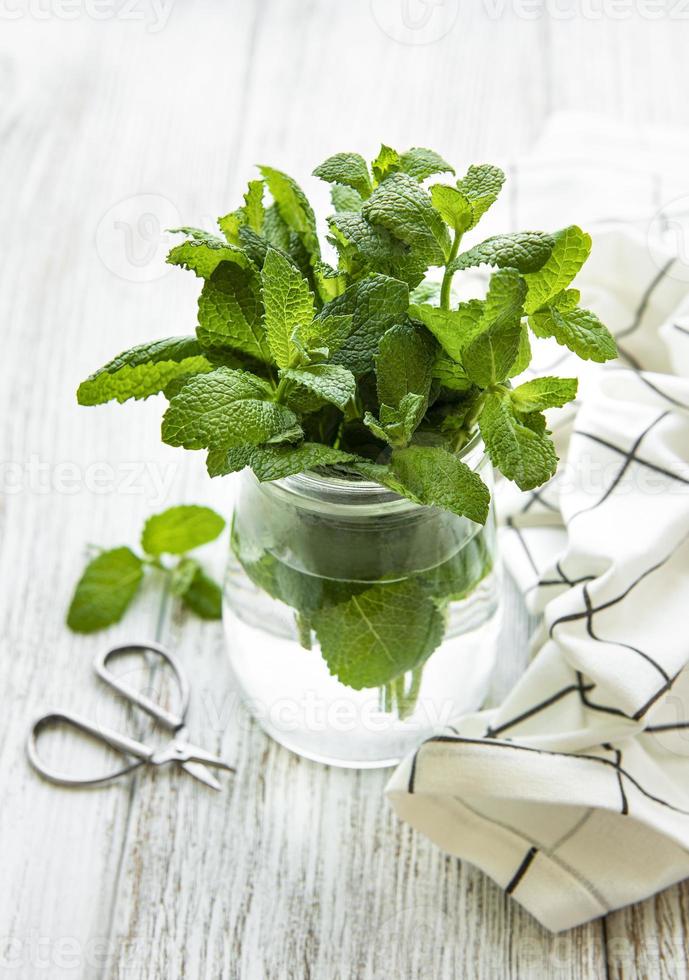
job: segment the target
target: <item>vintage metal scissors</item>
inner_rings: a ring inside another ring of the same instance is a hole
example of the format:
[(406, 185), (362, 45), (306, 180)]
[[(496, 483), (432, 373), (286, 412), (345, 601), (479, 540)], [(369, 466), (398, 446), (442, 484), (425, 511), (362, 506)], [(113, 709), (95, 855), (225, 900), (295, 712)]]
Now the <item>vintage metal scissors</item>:
[[(188, 681), (178, 660), (159, 644), (146, 642), (121, 645), (96, 656), (93, 666), (98, 677), (128, 701), (140, 708), (171, 733), (171, 739), (160, 748), (153, 748), (135, 739), (67, 711), (53, 710), (41, 716), (32, 723), (27, 742), (27, 754), (32, 766), (42, 777), (56, 784), (67, 786), (94, 786), (109, 783), (145, 765), (158, 766), (175, 762), (190, 775), (216, 790), (221, 788), (220, 784), (207, 768), (209, 766), (235, 773), (235, 769), (218, 756), (188, 742), (185, 721), (189, 704), (190, 692)], [(70, 726), (88, 734), (119, 752), (129, 760), (125, 766), (96, 778), (79, 778), (55, 770), (43, 761), (38, 753), (37, 738), (41, 728), (50, 723)], [(108, 668), (108, 663), (121, 654), (150, 653), (158, 656), (172, 669), (179, 692), (180, 704), (177, 714), (168, 710), (125, 683)]]

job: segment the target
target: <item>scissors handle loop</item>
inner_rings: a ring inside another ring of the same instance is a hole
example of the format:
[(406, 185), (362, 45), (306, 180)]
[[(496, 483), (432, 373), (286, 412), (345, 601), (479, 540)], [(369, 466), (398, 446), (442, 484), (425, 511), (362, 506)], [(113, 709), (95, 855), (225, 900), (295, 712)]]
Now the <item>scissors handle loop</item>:
[[(122, 696), (140, 708), (169, 730), (175, 732), (183, 726), (189, 704), (190, 692), (189, 685), (181, 665), (175, 656), (163, 647), (153, 642), (125, 644), (112, 648), (101, 654), (97, 655), (94, 661), (94, 669), (99, 677)], [(151, 651), (166, 662), (173, 672), (178, 687), (180, 698), (180, 707), (177, 713), (169, 711), (154, 701), (124, 682), (108, 668), (108, 663), (119, 656), (130, 653), (146, 653)]]
[[(118, 778), (150, 761), (155, 751), (138, 741), (104, 726), (95, 724), (82, 716), (66, 711), (56, 710), (40, 716), (32, 725), (27, 742), (27, 752), (29, 760), (36, 771), (47, 780), (60, 785), (73, 786), (83, 786), (105, 784)], [(41, 729), (51, 722), (70, 726), (93, 737), (124, 755), (133, 756), (137, 761), (99, 777), (89, 778), (74, 777), (54, 769), (42, 760), (38, 751), (37, 738)]]

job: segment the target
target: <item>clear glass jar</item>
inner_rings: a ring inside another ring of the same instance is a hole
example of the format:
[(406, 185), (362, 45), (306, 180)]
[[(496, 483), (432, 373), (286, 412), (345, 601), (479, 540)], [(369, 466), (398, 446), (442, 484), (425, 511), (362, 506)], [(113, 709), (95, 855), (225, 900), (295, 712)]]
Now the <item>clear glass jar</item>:
[[(421, 741), (446, 726), (453, 716), (481, 707), (495, 662), (500, 600), (500, 571), (496, 553), (495, 517), (492, 507), (485, 527), (448, 512), (415, 504), (374, 483), (308, 473), (261, 485), (248, 469), (241, 476), (232, 529), (231, 550), (224, 591), (224, 620), (231, 666), (248, 707), (271, 736), (294, 752), (323, 763), (360, 768), (393, 765)], [(492, 468), (477, 436), (462, 456), (492, 489)]]

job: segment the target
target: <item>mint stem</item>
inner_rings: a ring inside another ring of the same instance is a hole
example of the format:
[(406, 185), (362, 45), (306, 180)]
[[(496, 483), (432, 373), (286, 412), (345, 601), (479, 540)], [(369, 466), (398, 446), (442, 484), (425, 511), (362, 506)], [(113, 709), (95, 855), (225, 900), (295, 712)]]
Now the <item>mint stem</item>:
[(448, 267), (457, 256), (462, 237), (462, 233), (456, 230), (451, 249), (446, 265), (441, 287), (440, 302), (440, 307), (445, 310), (450, 310), (450, 297), (452, 280), (454, 273), (449, 271)]

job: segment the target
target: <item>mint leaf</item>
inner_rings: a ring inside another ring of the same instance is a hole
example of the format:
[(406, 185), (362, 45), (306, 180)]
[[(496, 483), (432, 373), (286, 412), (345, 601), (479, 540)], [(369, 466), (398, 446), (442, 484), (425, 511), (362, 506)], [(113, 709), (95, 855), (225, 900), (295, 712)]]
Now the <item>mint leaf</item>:
[(453, 454), (440, 447), (410, 446), (404, 449), (395, 449), (392, 456), (391, 467), (395, 476), (405, 488), (406, 495), (422, 504), (443, 508), (482, 524), (486, 522), (490, 498), (489, 491), (479, 476)]
[[(577, 292), (570, 290), (557, 296), (554, 301), (529, 316), (529, 326), (538, 337), (554, 337), (558, 343), (568, 348), (583, 359), (602, 362), (615, 358), (618, 353), (616, 343), (612, 335), (593, 312), (580, 308), (571, 308), (569, 294)], [(560, 301), (564, 306), (559, 306)]]
[(456, 188), (448, 185), (435, 184), (430, 189), (432, 204), (446, 223), (457, 232), (462, 233), (474, 225), (474, 212), (470, 201), (463, 193)]
[(449, 311), (426, 304), (410, 305), (409, 315), (423, 323), (436, 338), (449, 356), (456, 361), (460, 361), (464, 349), (481, 330), (484, 311), (484, 303), (478, 299), (459, 304), (458, 309)]
[(437, 351), (431, 376), (444, 387), (457, 392), (464, 392), (469, 390), (473, 384), (469, 379), (462, 365), (450, 357), (445, 350), (441, 349)]
[(265, 209), (263, 203), (264, 185), (262, 180), (254, 180), (249, 182), (248, 188), (244, 198), (243, 218), (246, 225), (257, 234), (261, 233), (265, 216)]
[(163, 553), (174, 554), (182, 554), (216, 539), (225, 527), (225, 520), (210, 508), (196, 505), (183, 505), (170, 508), (159, 514), (151, 516), (145, 523), (141, 539), (141, 546), (148, 555), (157, 556)]
[(299, 437), (300, 431), (296, 416), (288, 408), (268, 400), (271, 396), (270, 385), (249, 373), (221, 366), (209, 374), (193, 377), (171, 401), (163, 419), (162, 440), (172, 446), (183, 446), (188, 449), (213, 448), (228, 448), (245, 444), (257, 445), (269, 441), (281, 441)]
[(392, 173), (398, 172), (401, 167), (401, 159), (397, 151), (383, 144), (371, 167), (375, 178), (378, 183), (382, 182)]
[(127, 547), (120, 547), (100, 554), (89, 563), (76, 587), (67, 616), (67, 625), (75, 632), (88, 633), (103, 629), (120, 620), (139, 588), (143, 577), (143, 561)]
[(408, 245), (393, 236), (383, 227), (372, 224), (359, 211), (339, 213), (329, 218), (329, 227), (340, 257), (340, 264), (354, 279), (372, 271), (404, 281), (412, 288), (422, 280), (426, 270), (426, 263), (423, 256), (410, 249)]
[(282, 376), (305, 388), (323, 401), (334, 404), (343, 411), (356, 393), (356, 381), (354, 375), (347, 369), (341, 366), (332, 364), (315, 364), (296, 369), (289, 369), (282, 372)]
[(523, 490), (531, 490), (545, 482), (554, 474), (558, 459), (552, 441), (548, 438), (545, 427), (545, 421), (542, 417), (516, 414), (508, 392), (487, 393), (479, 421), (480, 430), (488, 453), (492, 461), (508, 479), (512, 480)]
[(484, 389), (507, 378), (519, 352), (522, 334), (521, 321), (522, 305), (526, 292), (524, 281), (513, 269), (503, 269), (492, 275), (488, 293), (484, 305), (484, 311), (481, 323), (483, 329), (464, 349), (461, 356), (463, 365), (470, 380)]
[(172, 248), (167, 257), (168, 264), (181, 266), (195, 273), (199, 278), (208, 279), (221, 263), (228, 262), (246, 269), (249, 265), (249, 260), (244, 253), (216, 236), (199, 232), (197, 237)]
[(385, 228), (393, 235), (414, 249), (429, 265), (444, 265), (450, 251), (450, 239), (445, 223), (433, 206), (429, 196), (411, 176), (398, 172), (387, 178), (362, 205), (362, 213), (368, 220)]
[(432, 175), (445, 172), (455, 173), (454, 168), (435, 152), (425, 148), (413, 148), (400, 155), (400, 166), (402, 171), (420, 182)]
[(211, 367), (194, 337), (173, 337), (135, 347), (119, 355), (80, 384), (77, 393), (78, 404), (89, 406), (104, 403), (114, 398), (121, 403), (131, 398), (142, 399), (163, 391), (173, 379), (211, 371)]
[(459, 190), (471, 204), (473, 218), (470, 227), (474, 227), (486, 211), (490, 208), (497, 198), (505, 180), (505, 175), (501, 169), (492, 165), (473, 165), (468, 168), (466, 176), (456, 182)]
[[(282, 172), (267, 166), (260, 166), (260, 170), (273, 197), (281, 218), (285, 225), (299, 236), (309, 254), (315, 257), (320, 256), (320, 248), (318, 240), (314, 213), (303, 191), (293, 179)], [(269, 208), (265, 219), (274, 225), (274, 218), (269, 218)]]
[(330, 157), (313, 171), (313, 175), (331, 183), (336, 183), (347, 186), (355, 190), (362, 198), (366, 198), (370, 195), (372, 188), (370, 176), (366, 162), (363, 157), (356, 153), (339, 153)]
[(326, 314), (314, 320), (309, 324), (298, 328), (297, 339), (307, 350), (312, 350), (316, 347), (326, 348), (331, 356), (341, 348), (353, 330), (353, 316), (350, 314), (342, 315)]
[(407, 445), (423, 417), (428, 399), (422, 395), (412, 392), (407, 392), (396, 407), (385, 404), (380, 405), (380, 420), (376, 419), (372, 413), (367, 411), (363, 420), (366, 427), (378, 438), (386, 442), (393, 447), (403, 447)]
[(362, 196), (356, 191), (350, 187), (339, 184), (334, 184), (331, 190), (331, 198), (332, 204), (337, 212), (358, 211), (361, 207), (363, 200)]
[(376, 363), (376, 373), (378, 400), (382, 403), (396, 408), (408, 393), (420, 394), (426, 406), (432, 378), (435, 350), (435, 346), (428, 334), (411, 323), (394, 325), (381, 338)]
[(551, 255), (555, 242), (552, 236), (542, 232), (521, 232), (493, 236), (458, 256), (447, 268), (451, 273), (484, 264), (495, 266), (500, 268), (509, 267), (517, 270), (522, 273), (532, 273), (540, 269)]
[(170, 575), (169, 583), (171, 594), (181, 597), (188, 589), (201, 566), (194, 558), (188, 557), (182, 557)]
[(308, 471), (320, 467), (348, 463), (356, 459), (353, 455), (323, 444), (305, 442), (297, 445), (268, 445), (256, 447), (243, 447), (227, 450), (211, 450), (208, 455), (207, 466), (210, 477), (224, 475), (241, 470), (246, 466), (250, 466), (260, 483), (282, 479), (291, 475)]
[(198, 616), (206, 620), (218, 620), (222, 618), (222, 591), (219, 585), (208, 576), (202, 569), (198, 568), (195, 575), (187, 589), (181, 596), (182, 602)]
[(424, 595), (416, 583), (410, 580), (387, 585), (377, 585), (341, 603), (315, 611), (312, 622), (325, 660), (330, 671), (343, 683), (357, 690), (383, 685), (397, 676), (422, 664), (440, 643), (444, 630), (444, 620), (431, 599)]
[(553, 234), (554, 244), (550, 257), (540, 270), (525, 276), (528, 290), (525, 306), (527, 314), (534, 313), (554, 298), (569, 285), (581, 268), (588, 257), (591, 246), (591, 237), (576, 226), (570, 226)]
[(540, 412), (551, 407), (561, 407), (576, 397), (578, 380), (574, 378), (560, 378), (548, 376), (534, 379), (523, 384), (510, 392), (512, 403), (516, 411), (523, 413)]
[(207, 280), (199, 297), (197, 337), (201, 346), (211, 351), (226, 348), (249, 355), (264, 363), (271, 363), (271, 354), (262, 321), (262, 310), (256, 277), (253, 272), (225, 263), (218, 268)]
[(331, 358), (332, 362), (346, 367), (358, 376), (372, 370), (381, 337), (389, 327), (403, 320), (407, 313), (409, 292), (406, 285), (398, 280), (380, 275), (372, 275), (353, 284), (340, 296), (325, 305), (319, 315), (318, 320), (322, 321), (328, 317), (346, 315), (352, 317), (352, 329), (346, 340)]
[(529, 366), (532, 356), (531, 345), (530, 345), (528, 329), (525, 322), (522, 322), (518, 352), (514, 362), (509, 369), (508, 378), (512, 378), (518, 376)]
[(314, 298), (307, 282), (298, 270), (279, 252), (272, 248), (268, 251), (261, 275), (263, 287), (263, 298), (265, 310), (265, 320), (268, 343), (276, 364), (281, 368), (287, 368), (291, 363), (294, 351), (292, 339), (294, 332), (299, 326), (310, 324), (314, 316)]

